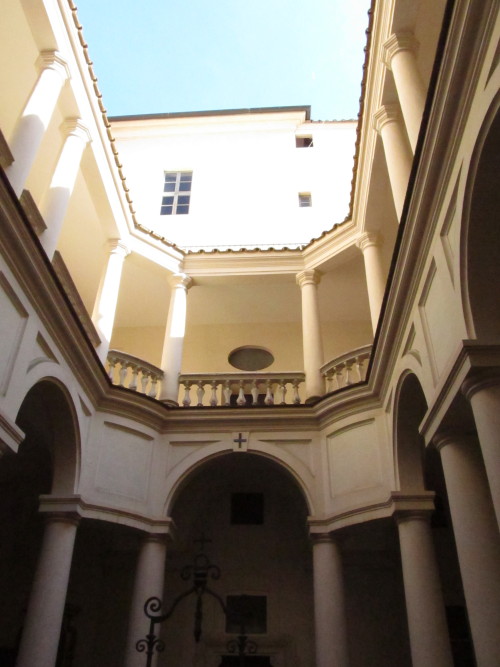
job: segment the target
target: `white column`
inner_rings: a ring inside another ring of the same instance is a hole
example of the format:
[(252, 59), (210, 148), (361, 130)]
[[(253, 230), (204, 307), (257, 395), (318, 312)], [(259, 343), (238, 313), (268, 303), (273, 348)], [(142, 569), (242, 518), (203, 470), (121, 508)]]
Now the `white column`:
[(105, 363), (109, 349), (118, 300), (123, 263), (130, 251), (120, 239), (113, 239), (108, 243), (109, 251), (109, 255), (106, 267), (102, 277), (93, 312), (92, 319), (102, 340), (97, 350), (100, 359), (103, 364)]
[(320, 274), (315, 270), (306, 270), (296, 275), (296, 282), (301, 287), (302, 307), (303, 350), (306, 392), (307, 397), (322, 396), (325, 392), (324, 379), (321, 374), (320, 369), (324, 362), (324, 358), (319, 309), (317, 286), (320, 281)]
[(11, 184), (17, 195), (20, 196), (44, 134), (48, 126), (63, 85), (69, 75), (69, 71), (65, 62), (56, 51), (45, 51), (40, 54), (37, 64), (40, 70), (39, 76), (32, 93), (17, 123), (10, 145), (10, 149), (15, 160), (6, 170)]
[(413, 667), (454, 667), (450, 644), (440, 579), (429, 522), (430, 518), (429, 513), (424, 511), (401, 511), (395, 517), (398, 525), (410, 642)]
[(49, 259), (52, 259), (59, 237), (70, 198), (76, 179), (83, 151), (90, 138), (88, 131), (81, 123), (79, 119), (73, 119), (65, 122), (62, 127), (66, 134), (66, 138), (60, 154), (56, 168), (48, 191), (44, 198), (41, 208), (41, 213), (48, 228), (39, 237)]
[(435, 436), (434, 442), (441, 455), (465, 597), (478, 667), (499, 667), (500, 657), (500, 537), (478, 443), (469, 438), (453, 434)]
[(347, 667), (348, 661), (347, 628), (345, 614), (344, 588), (341, 556), (340, 549), (336, 541), (328, 534), (313, 535), (313, 574), (314, 596), (316, 653), (316, 667)]
[(465, 395), (471, 405), (480, 444), (498, 524), (500, 525), (500, 375), (485, 375), (476, 376), (466, 380), (462, 388)]
[(399, 108), (395, 105), (384, 105), (374, 115), (374, 128), (381, 136), (384, 148), (389, 177), (398, 220), (401, 218), (413, 157), (408, 140), (400, 119)]
[[(149, 631), (149, 621), (144, 612), (144, 605), (147, 599), (154, 596), (163, 601), (163, 594), (166, 553), (166, 536), (151, 534), (146, 536), (141, 546), (136, 571), (132, 602), (130, 610), (127, 645), (127, 650), (125, 662), (126, 667), (144, 667), (146, 654), (137, 652), (136, 645), (139, 640), (144, 639)], [(160, 632), (160, 626), (156, 626), (157, 631)], [(157, 664), (155, 658), (152, 665)]]
[(384, 63), (393, 74), (400, 104), (412, 150), (415, 152), (425, 103), (426, 91), (424, 83), (419, 72), (415, 56), (418, 45), (412, 33), (404, 32), (397, 34), (393, 34), (384, 44)]
[(61, 514), (47, 516), (44, 537), (32, 588), (16, 667), (54, 667), (56, 661), (74, 545), (79, 517)]
[(357, 244), (358, 248), (362, 251), (364, 260), (369, 303), (373, 332), (376, 331), (385, 289), (385, 273), (383, 267), (381, 251), (381, 240), (378, 234), (370, 232), (366, 232), (358, 239)]
[(178, 378), (181, 368), (186, 321), (187, 299), (187, 291), (192, 284), (192, 279), (185, 274), (175, 274), (170, 277), (169, 282), (172, 288), (165, 336), (162, 355), (161, 368), (164, 374), (160, 396), (160, 400), (168, 400), (178, 402)]

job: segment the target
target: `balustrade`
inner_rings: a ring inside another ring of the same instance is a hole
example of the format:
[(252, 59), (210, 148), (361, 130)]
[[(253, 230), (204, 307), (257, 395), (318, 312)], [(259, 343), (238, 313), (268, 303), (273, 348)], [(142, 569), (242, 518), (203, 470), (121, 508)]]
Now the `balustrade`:
[(355, 349), (336, 358), (321, 367), (321, 372), (326, 381), (327, 393), (338, 389), (362, 382), (365, 380), (368, 363), (373, 345), (369, 344)]
[(163, 372), (159, 368), (140, 359), (132, 355), (116, 350), (110, 350), (107, 359), (107, 367), (108, 375), (113, 383), (119, 386), (144, 394), (153, 398), (157, 398), (159, 390), (159, 385), (163, 377)]
[[(180, 374), (179, 379), (179, 404), (184, 407), (242, 407), (284, 405), (300, 405), (304, 399), (303, 386), (306, 375), (302, 372), (285, 372), (281, 373), (234, 373)], [(107, 359), (107, 371), (112, 383), (158, 399), (163, 373), (161, 369), (134, 356), (117, 350), (110, 350)], [(364, 381), (372, 347), (371, 344), (356, 349), (340, 356), (322, 366), (321, 372), (326, 381), (328, 393)]]
[(183, 374), (178, 378), (181, 389), (181, 404), (185, 407), (195, 406), (199, 407), (232, 406), (236, 407), (282, 405), (293, 404), (297, 405), (301, 403), (300, 386), (304, 381), (305, 377), (301, 372), (292, 373), (288, 372), (279, 374), (250, 373), (232, 374)]

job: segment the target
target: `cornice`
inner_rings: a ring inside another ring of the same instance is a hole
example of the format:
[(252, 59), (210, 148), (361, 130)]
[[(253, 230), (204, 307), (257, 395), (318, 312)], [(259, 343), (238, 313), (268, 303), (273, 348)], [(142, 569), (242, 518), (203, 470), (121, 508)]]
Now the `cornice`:
[(40, 495), (39, 513), (51, 516), (59, 516), (63, 521), (65, 518), (102, 520), (111, 523), (117, 523), (137, 529), (157, 538), (173, 536), (174, 526), (172, 519), (165, 517), (150, 517), (121, 508), (107, 505), (100, 505), (84, 500), (81, 495), (58, 496), (48, 495)]
[(368, 505), (356, 506), (340, 512), (330, 514), (324, 517), (308, 517), (308, 523), (310, 535), (323, 534), (334, 532), (346, 527), (384, 518), (397, 517), (406, 514), (424, 513), (429, 514), (434, 508), (434, 493), (424, 491), (420, 493), (408, 494), (394, 491), (386, 498)]
[(500, 368), (500, 344), (486, 344), (473, 340), (464, 340), (458, 347), (449, 364), (442, 374), (442, 378), (436, 388), (433, 396), (429, 402), (429, 407), (420, 425), (420, 432), (424, 438), (426, 445), (429, 445), (442, 424), (445, 416), (456, 397), (463, 389), (465, 382), (470, 378), (472, 386), (481, 380), (488, 381), (492, 380), (498, 383)]
[(190, 254), (186, 255), (182, 264), (182, 270), (193, 277), (203, 277), (229, 275), (274, 274), (296, 274), (304, 268), (302, 254), (299, 250), (291, 251), (264, 251), (254, 252), (241, 250), (237, 252), (227, 253), (218, 252), (199, 254)]

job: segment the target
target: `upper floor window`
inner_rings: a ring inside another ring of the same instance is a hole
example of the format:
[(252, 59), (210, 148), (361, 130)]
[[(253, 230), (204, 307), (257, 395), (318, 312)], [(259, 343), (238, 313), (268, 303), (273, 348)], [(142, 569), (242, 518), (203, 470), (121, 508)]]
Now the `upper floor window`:
[(164, 184), (160, 215), (187, 214), (189, 211), (192, 177), (192, 172), (165, 172), (164, 177)]
[(311, 194), (309, 193), (299, 193), (299, 207), (311, 207), (312, 205), (312, 201)]
[(308, 135), (309, 136), (296, 136), (295, 139), (296, 143), (296, 147), (313, 147), (313, 140), (312, 136)]

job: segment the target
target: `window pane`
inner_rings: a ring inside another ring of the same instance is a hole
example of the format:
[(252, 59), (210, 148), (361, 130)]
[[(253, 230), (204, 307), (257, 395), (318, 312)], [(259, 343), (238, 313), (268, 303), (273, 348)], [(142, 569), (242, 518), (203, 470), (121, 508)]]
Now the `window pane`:
[(177, 176), (176, 172), (171, 172), (169, 173), (165, 173), (165, 183), (170, 182), (175, 182), (176, 180), (176, 176)]
[(191, 187), (191, 181), (187, 182), (181, 182), (179, 188), (180, 191), (190, 191)]
[(175, 182), (166, 182), (164, 186), (164, 192), (174, 192), (175, 190)]
[(161, 206), (160, 216), (161, 215), (171, 215), (173, 207), (171, 206)]
[(181, 195), (179, 196), (178, 197), (178, 204), (189, 204), (190, 198), (190, 196), (188, 195)]
[(172, 196), (164, 196), (162, 199), (162, 205), (173, 205), (174, 199), (174, 197)]
[(183, 182), (187, 182), (187, 181), (191, 182), (192, 174), (192, 172), (181, 172), (180, 177), (180, 181)]
[(187, 205), (177, 206), (176, 213), (179, 214), (187, 214), (189, 210), (189, 206)]

